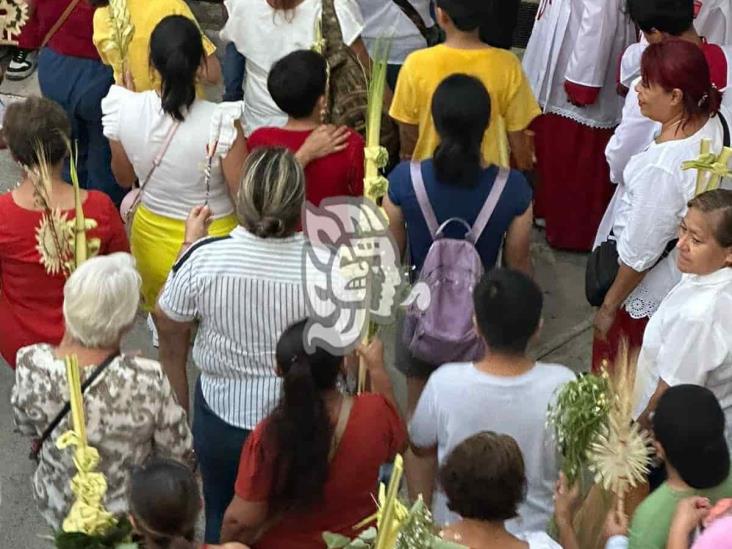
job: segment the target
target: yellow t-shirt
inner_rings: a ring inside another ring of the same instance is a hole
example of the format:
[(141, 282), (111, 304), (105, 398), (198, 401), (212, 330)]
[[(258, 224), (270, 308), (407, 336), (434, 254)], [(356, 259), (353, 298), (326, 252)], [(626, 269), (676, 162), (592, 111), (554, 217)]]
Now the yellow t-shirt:
[(400, 122), (419, 126), (419, 136), (412, 158), (417, 161), (432, 157), (439, 140), (431, 115), (431, 103), (433, 94), (440, 83), (448, 76), (459, 73), (470, 74), (483, 82), (491, 97), (491, 121), (484, 137), (482, 151), (486, 162), (501, 165), (500, 143), (505, 141), (505, 135), (501, 135), (499, 116), (504, 122), (505, 132), (522, 131), (542, 112), (539, 107), (517, 57), (509, 51), (490, 47), (472, 50), (458, 49), (440, 45), (417, 51), (408, 56), (400, 72), (390, 110), (391, 117)]
[[(140, 92), (159, 88), (159, 82), (156, 82), (149, 64), (149, 51), (151, 34), (161, 20), (170, 15), (182, 15), (197, 23), (195, 17), (184, 0), (127, 0), (127, 4), (130, 14), (131, 22), (134, 26), (134, 34), (129, 47), (128, 56), (128, 65), (133, 77), (136, 91)], [(102, 60), (105, 64), (114, 66), (116, 52), (104, 52), (103, 44), (111, 35), (111, 24), (108, 7), (95, 9), (93, 23), (94, 27), (93, 40)], [(215, 45), (202, 33), (204, 49), (207, 55), (213, 54), (216, 50)], [(203, 96), (202, 85), (198, 85), (198, 95)]]

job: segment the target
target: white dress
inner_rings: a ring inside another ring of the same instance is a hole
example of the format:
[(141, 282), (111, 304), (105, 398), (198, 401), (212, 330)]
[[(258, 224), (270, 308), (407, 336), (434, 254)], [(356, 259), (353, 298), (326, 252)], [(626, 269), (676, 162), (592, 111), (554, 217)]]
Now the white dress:
[[(267, 89), (267, 78), (272, 65), (287, 54), (300, 49), (311, 49), (316, 41), (316, 28), (321, 16), (322, 0), (303, 0), (295, 9), (288, 12), (273, 9), (265, 0), (224, 0), (230, 17), (221, 32), (222, 40), (234, 43), (237, 49), (247, 60), (247, 71), (244, 86), (244, 130), (247, 137), (255, 130), (262, 127), (283, 127), (287, 121), (287, 115), (279, 109), (272, 99)], [(362, 33), (364, 26), (360, 9), (354, 0), (335, 0), (336, 13), (340, 23), (344, 42), (351, 46)]]
[(684, 161), (699, 157), (700, 145), (702, 138), (711, 138), (713, 150), (720, 150), (723, 142), (721, 123), (718, 118), (710, 118), (704, 127), (688, 138), (658, 144), (653, 142), (642, 152), (631, 159), (624, 172), (624, 183), (617, 186), (616, 197), (611, 204), (600, 228), (597, 241), (607, 240), (612, 231), (618, 243), (619, 258), (626, 265), (639, 272), (650, 270), (624, 303), (624, 307), (630, 316), (637, 319), (651, 317), (667, 294), (680, 280), (681, 274), (676, 265), (676, 250), (654, 266), (668, 243), (676, 237), (679, 225), (687, 210), (687, 202), (694, 196), (696, 184), (696, 170), (682, 171), (681, 166)]
[[(619, 123), (622, 102), (616, 92), (617, 63), (626, 47), (635, 40), (635, 31), (625, 11), (625, 0), (541, 0), (536, 22), (523, 59), (523, 66), (536, 97), (545, 112), (557, 114), (593, 128), (612, 128)], [(601, 89), (598, 99), (591, 105), (583, 107), (574, 106), (568, 102), (564, 86), (565, 80), (582, 86)]]
[(725, 412), (728, 425), (732, 425), (732, 268), (727, 267), (705, 276), (684, 274), (680, 283), (671, 290), (647, 325), (638, 364), (635, 416), (640, 415), (647, 405), (657, 386), (659, 379), (663, 379), (669, 386), (684, 384), (695, 384), (705, 386), (715, 394)]
[[(375, 44), (378, 38), (388, 38), (390, 42), (388, 63), (402, 65), (407, 57), (413, 51), (427, 47), (425, 39), (412, 21), (398, 6), (393, 0), (358, 0), (365, 24), (362, 37), (371, 56), (374, 56)], [(434, 22), (430, 13), (430, 0), (409, 0), (411, 4), (421, 16), (427, 27), (433, 26)]]
[[(185, 220), (193, 207), (207, 201), (215, 220), (233, 213), (234, 209), (221, 168), (219, 159), (228, 153), (237, 136), (235, 124), (241, 117), (242, 102), (217, 104), (196, 99), (185, 115), (160, 163), (143, 191), (141, 203), (155, 214), (177, 220)], [(161, 99), (155, 91), (135, 93), (119, 86), (112, 86), (102, 105), (104, 134), (107, 138), (121, 143), (140, 182), (145, 180), (174, 122), (172, 117), (162, 112)], [(217, 141), (216, 158), (212, 165), (211, 176), (207, 190), (204, 176), (207, 144)]]

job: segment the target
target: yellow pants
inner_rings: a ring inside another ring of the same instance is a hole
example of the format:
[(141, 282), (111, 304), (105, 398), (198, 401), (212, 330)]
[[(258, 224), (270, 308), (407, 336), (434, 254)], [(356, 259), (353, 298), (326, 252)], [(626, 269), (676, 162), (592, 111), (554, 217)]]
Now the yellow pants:
[[(136, 258), (137, 267), (142, 279), (142, 285), (143, 309), (148, 312), (153, 310), (159, 293), (165, 282), (184, 240), (185, 222), (181, 220), (172, 219), (155, 214), (140, 204), (135, 214), (131, 230), (130, 244), (132, 255)], [(227, 236), (237, 225), (235, 214), (230, 215), (213, 221), (209, 229), (209, 236)]]

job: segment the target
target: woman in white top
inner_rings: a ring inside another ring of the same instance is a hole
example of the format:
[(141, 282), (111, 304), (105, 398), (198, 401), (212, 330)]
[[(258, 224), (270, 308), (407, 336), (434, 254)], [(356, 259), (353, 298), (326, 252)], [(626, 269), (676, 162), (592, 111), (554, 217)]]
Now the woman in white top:
[[(357, 0), (364, 18), (363, 39), (370, 55), (375, 56), (377, 41), (381, 38), (388, 38), (390, 42), (387, 71), (387, 82), (393, 91), (399, 71), (407, 56), (414, 51), (428, 47), (426, 38), (411, 17), (418, 15), (426, 29), (433, 27), (435, 23), (430, 12), (430, 0), (404, 0), (400, 2), (393, 0)], [(412, 6), (412, 16), (408, 15), (406, 11), (399, 5)]]
[(719, 189), (701, 194), (688, 203), (688, 211), (682, 222), (679, 234), (677, 266), (683, 274), (681, 280), (666, 297), (647, 326), (639, 359), (636, 386), (636, 415), (645, 423), (662, 394), (671, 386), (682, 384), (697, 384), (707, 387), (715, 394), (726, 414), (728, 425), (732, 425), (732, 191)]
[[(313, 48), (317, 40), (316, 31), (321, 15), (323, 0), (226, 0), (225, 5), (229, 14), (229, 18), (222, 32), (223, 39), (234, 43), (238, 51), (246, 57), (247, 72), (244, 87), (244, 126), (247, 136), (260, 127), (283, 127), (287, 121), (287, 115), (276, 106), (267, 89), (267, 77), (273, 64), (286, 55), (296, 50)], [(355, 0), (334, 0), (335, 10), (341, 27), (344, 44), (349, 45), (365, 67), (369, 65), (369, 57), (361, 37), (364, 25), (360, 10)]]
[(527, 481), (523, 457), (517, 442), (508, 435), (485, 431), (469, 437), (453, 449), (440, 469), (440, 482), (449, 500), (448, 507), (460, 515), (461, 519), (445, 528), (440, 534), (443, 539), (467, 547), (485, 549), (562, 549), (544, 532), (524, 532), (514, 535), (506, 530), (505, 521), (517, 517), (519, 504), (525, 499)]
[[(152, 173), (141, 192), (142, 197), (131, 228), (131, 248), (143, 281), (143, 307), (150, 311), (184, 240), (185, 220), (193, 206), (206, 204), (213, 214), (209, 233), (218, 237), (228, 234), (237, 224), (231, 197), (236, 192), (238, 176), (246, 154), (245, 140), (238, 122), (241, 115), (241, 103), (217, 104), (195, 98), (199, 70), (206, 59), (199, 28), (186, 17), (175, 15), (164, 18), (152, 32), (150, 49), (151, 69), (158, 72), (161, 90), (136, 93), (115, 85), (102, 103), (104, 132), (112, 146), (112, 166), (116, 179), (122, 186), (131, 187), (136, 180), (143, 182)], [(210, 168), (210, 179), (206, 180), (207, 150), (215, 149)], [(154, 160), (163, 153), (160, 164), (154, 169)]]
[[(140, 278), (130, 254), (116, 253), (111, 255), (91, 258), (75, 270), (65, 284), (63, 309), (66, 333), (58, 348), (43, 343), (26, 347), (18, 352), (16, 377), (11, 399), (16, 426), (24, 434), (38, 439), (59, 414), (69, 397), (64, 357), (74, 354), (78, 359), (83, 382), (101, 365), (108, 364), (84, 392), (84, 406), (89, 444), (98, 450), (100, 457), (99, 472), (105, 475), (108, 487), (104, 502), (107, 509), (114, 514), (127, 511), (127, 485), (131, 468), (142, 465), (153, 454), (192, 462), (192, 438), (185, 411), (177, 402), (169, 381), (158, 362), (121, 353), (120, 340), (133, 324), (139, 304)], [(54, 530), (60, 527), (74, 500), (70, 481), (76, 473), (73, 448), (57, 448), (58, 438), (71, 429), (71, 414), (67, 413), (42, 444), (38, 464), (32, 481), (34, 497), (42, 515)]]
[(606, 361), (614, 361), (621, 338), (627, 338), (631, 349), (640, 348), (645, 326), (665, 296), (682, 276), (675, 264), (675, 254), (665, 255), (677, 235), (677, 228), (695, 191), (696, 171), (682, 169), (682, 163), (699, 157), (701, 139), (712, 139), (712, 150), (720, 150), (723, 142), (722, 124), (716, 115), (722, 98), (711, 82), (709, 68), (701, 50), (693, 44), (675, 38), (648, 46), (642, 57), (642, 78), (637, 87), (640, 108), (644, 115), (662, 125), (661, 132), (645, 151), (633, 157), (627, 165), (611, 224), (599, 238), (616, 240), (619, 259), (618, 273), (594, 319), (593, 369), (597, 369)]

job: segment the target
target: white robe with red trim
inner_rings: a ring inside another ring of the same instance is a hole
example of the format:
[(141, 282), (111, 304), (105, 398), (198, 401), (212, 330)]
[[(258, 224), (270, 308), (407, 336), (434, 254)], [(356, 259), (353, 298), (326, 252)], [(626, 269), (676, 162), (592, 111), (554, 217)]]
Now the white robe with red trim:
[[(536, 21), (523, 61), (523, 65), (534, 92), (544, 112), (557, 114), (593, 128), (611, 128), (619, 124), (622, 102), (616, 91), (617, 67), (623, 51), (635, 40), (635, 29), (625, 11), (625, 0), (540, 0)], [(568, 101), (565, 83), (580, 91), (584, 97), (594, 97), (594, 101), (584, 106), (576, 106)]]

